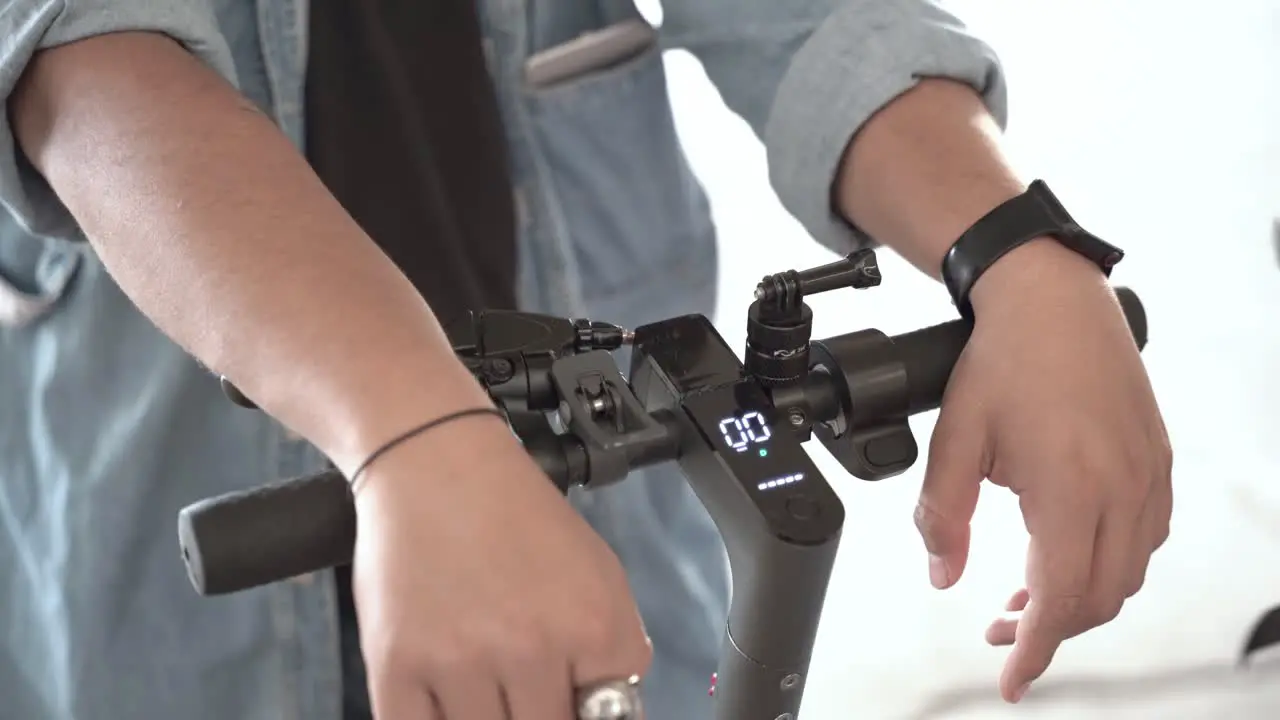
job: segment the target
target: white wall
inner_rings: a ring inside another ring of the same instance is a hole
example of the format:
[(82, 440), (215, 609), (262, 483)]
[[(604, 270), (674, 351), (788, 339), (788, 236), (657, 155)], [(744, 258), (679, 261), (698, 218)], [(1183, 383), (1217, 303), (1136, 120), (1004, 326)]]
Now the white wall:
[[(1026, 174), (1045, 178), (1086, 226), (1129, 251), (1115, 279), (1140, 291), (1151, 320), (1151, 342), (1146, 358), (1174, 440), (1177, 501), (1173, 537), (1153, 562), (1146, 588), (1113, 624), (1065, 646), (1049, 676), (1033, 690), (1026, 708), (1058, 706), (1064, 717), (1079, 717), (1082, 707), (1062, 698), (1098, 695), (1098, 687), (1065, 688), (1067, 678), (1145, 675), (1232, 661), (1247, 627), (1266, 604), (1280, 602), (1280, 270), (1271, 251), (1270, 223), (1280, 210), (1280, 4), (1273, 0), (1219, 0), (1213, 3), (1148, 0), (972, 0), (949, 3), (1001, 52), (1013, 87), (1009, 148)], [(910, 521), (921, 472), (874, 485), (848, 479), (814, 442), (810, 449), (845, 500), (848, 523), (806, 701), (806, 718), (1004, 717), (994, 689), (1004, 652), (984, 647), (982, 631), (1019, 583), (1026, 537), (1013, 498), (995, 488), (985, 493), (976, 519), (972, 562), (961, 585), (942, 594), (928, 587), (925, 555)], [(668, 60), (678, 120), (693, 162), (710, 191), (722, 238), (721, 327), (730, 344), (741, 346), (750, 291), (763, 274), (830, 260), (781, 209), (767, 185), (762, 150), (744, 124), (725, 109), (694, 59), (673, 53)], [(894, 334), (952, 317), (945, 293), (900, 261), (882, 254), (886, 284), (875, 290), (839, 293), (816, 302), (816, 337), (872, 326)], [(1215, 700), (1223, 717), (1280, 717), (1280, 697), (1264, 715)], [(1125, 703), (1112, 699), (1089, 709), (1089, 717), (1121, 717)], [(1168, 680), (1184, 702), (1204, 672), (1193, 669), (1191, 679)], [(1122, 716), (1172, 718), (1149, 704)], [(1110, 690), (1125, 696), (1162, 694), (1135, 686)], [(933, 417), (916, 422), (919, 438), (926, 442)]]

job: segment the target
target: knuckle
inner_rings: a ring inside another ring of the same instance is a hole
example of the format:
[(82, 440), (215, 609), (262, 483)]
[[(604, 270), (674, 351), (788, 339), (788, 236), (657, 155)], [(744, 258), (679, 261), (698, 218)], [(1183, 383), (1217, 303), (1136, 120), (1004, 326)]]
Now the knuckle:
[(1157, 464), (1161, 478), (1167, 480), (1171, 478), (1173, 465), (1173, 451), (1170, 441), (1167, 436), (1162, 439), (1157, 451)]
[(1044, 637), (1054, 637), (1060, 640), (1074, 634), (1076, 628), (1086, 621), (1083, 616), (1087, 614), (1087, 610), (1084, 597), (1080, 595), (1064, 595), (1047, 596), (1032, 600), (1040, 606), (1041, 621), (1036, 624), (1037, 631)]
[(490, 654), (487, 647), (482, 643), (471, 637), (464, 635), (455, 635), (444, 637), (435, 637), (424, 652), (424, 665), (435, 674), (451, 676), (486, 665)]
[(550, 659), (553, 652), (553, 645), (547, 633), (540, 631), (534, 624), (522, 624), (512, 626), (501, 632), (503, 652), (507, 665), (522, 666), (534, 665)]
[(1095, 465), (1096, 472), (1106, 479), (1115, 503), (1134, 510), (1144, 507), (1155, 485), (1153, 474), (1150, 470), (1150, 463), (1144, 459), (1127, 454), (1110, 465)]
[(926, 543), (928, 543), (933, 533), (933, 529), (937, 522), (937, 517), (935, 512), (922, 501), (916, 505), (913, 514), (913, 521), (916, 528), (925, 539)]
[(642, 630), (638, 630), (625, 640), (621, 660), (628, 671), (637, 674), (644, 674), (652, 664), (654, 651), (651, 642)]
[(446, 632), (433, 634), (425, 649), (427, 666), (436, 673), (447, 676), (455, 676), (459, 673), (488, 673), (500, 668), (523, 667), (549, 660), (553, 645), (544, 625), (538, 622), (535, 616), (524, 613), (504, 613), (500, 611), (483, 621), (462, 624)]
[(1119, 466), (1108, 469), (1099, 469), (1094, 472), (1100, 486), (1098, 491), (1106, 510), (1120, 513), (1119, 517), (1125, 518), (1130, 523), (1137, 523), (1150, 496), (1153, 485), (1148, 474), (1140, 472), (1128, 472)]
[(432, 664), (432, 656), (420, 652), (418, 647), (408, 642), (404, 636), (397, 634), (380, 642), (368, 642), (362, 637), (363, 654), (370, 675), (391, 674), (404, 674)]
[(1048, 602), (1048, 610), (1053, 617), (1060, 618), (1065, 621), (1069, 621), (1080, 616), (1085, 606), (1085, 598), (1081, 595), (1072, 594), (1051, 598)]
[(948, 519), (929, 502), (922, 498), (918, 503), (913, 513), (913, 521), (927, 548), (931, 553), (938, 554), (945, 552), (954, 532)]
[(1089, 619), (1094, 627), (1111, 622), (1118, 617), (1122, 609), (1124, 601), (1123, 597), (1106, 596), (1096, 599), (1090, 604), (1089, 613)]
[(1045, 649), (1034, 657), (1029, 659), (1022, 669), (1026, 674), (1027, 680), (1032, 681), (1037, 680), (1044, 675), (1052, 664), (1054, 658), (1060, 648), (1060, 644), (1053, 644)]
[(1139, 498), (1144, 503), (1152, 492), (1159, 492), (1171, 488), (1172, 462), (1172, 449), (1167, 436), (1162, 436), (1158, 441), (1144, 446), (1140, 454), (1131, 455), (1130, 472), (1133, 490), (1142, 492)]
[(1132, 482), (1127, 482), (1131, 475), (1119, 469), (1130, 466), (1127, 452), (1119, 448), (1113, 440), (1088, 434), (1063, 435), (1052, 441), (1043, 459), (1045, 468), (1055, 468), (1059, 477), (1070, 481), (1080, 501), (1097, 502), (1104, 497), (1114, 497), (1117, 492), (1137, 494), (1138, 490)]
[(614, 671), (641, 675), (648, 669), (653, 657), (652, 646), (636, 614), (597, 612), (574, 619), (573, 639), (574, 655), (590, 664), (606, 665)]
[(577, 650), (593, 657), (608, 656), (615, 652), (620, 639), (617, 628), (611, 614), (602, 612), (590, 612), (573, 619), (572, 637)]
[(1169, 517), (1165, 517), (1158, 520), (1154, 534), (1152, 552), (1163, 546), (1170, 536), (1171, 532), (1171, 525)]
[(1126, 593), (1126, 597), (1132, 597), (1142, 590), (1145, 584), (1145, 573), (1137, 573), (1129, 582)]

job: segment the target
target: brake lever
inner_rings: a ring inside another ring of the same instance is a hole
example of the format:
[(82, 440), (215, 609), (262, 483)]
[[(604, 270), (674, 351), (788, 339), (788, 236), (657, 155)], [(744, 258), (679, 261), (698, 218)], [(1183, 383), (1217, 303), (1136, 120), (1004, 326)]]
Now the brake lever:
[[(551, 390), (548, 374), (555, 359), (568, 355), (597, 350), (613, 350), (632, 343), (635, 334), (616, 325), (520, 311), (469, 312), (467, 318), (449, 327), (445, 332), (456, 356), (466, 365), (478, 382), (489, 391), (516, 382), (493, 399), (501, 405), (506, 405), (514, 398), (524, 397), (526, 409), (544, 409), (547, 391)], [(219, 382), (224, 395), (236, 405), (249, 409), (260, 408), (226, 377), (221, 375)]]
[(571, 319), (542, 314), (517, 311), (484, 311), (470, 314), (467, 320), (454, 325), (446, 332), (455, 353), (461, 357), (491, 357), (506, 356), (517, 353), (529, 355), (547, 354), (557, 357), (597, 350), (613, 350), (630, 343), (635, 336), (619, 326), (582, 319)]

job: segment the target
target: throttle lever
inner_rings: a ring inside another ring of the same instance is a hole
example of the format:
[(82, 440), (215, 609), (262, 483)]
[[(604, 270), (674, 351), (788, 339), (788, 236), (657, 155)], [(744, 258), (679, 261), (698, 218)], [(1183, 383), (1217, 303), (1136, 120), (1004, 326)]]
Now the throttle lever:
[(896, 354), (892, 339), (879, 330), (868, 329), (811, 343), (811, 363), (816, 370), (826, 372), (836, 388), (836, 396), (842, 399), (840, 412), (832, 420), (815, 424), (813, 433), (847, 472), (862, 480), (875, 481), (898, 475), (910, 468), (918, 458), (918, 446), (908, 422), (909, 414), (910, 380), (906, 365)]

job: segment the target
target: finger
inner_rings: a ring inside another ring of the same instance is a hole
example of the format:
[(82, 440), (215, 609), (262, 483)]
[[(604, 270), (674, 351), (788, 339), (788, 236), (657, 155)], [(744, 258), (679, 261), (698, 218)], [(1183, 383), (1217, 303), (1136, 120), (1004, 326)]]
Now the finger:
[(1131, 541), (1133, 553), (1129, 584), (1126, 589), (1127, 597), (1134, 597), (1144, 586), (1152, 555), (1168, 539), (1172, 497), (1170, 489), (1162, 480), (1158, 479), (1149, 492), (1141, 519), (1134, 531)]
[(978, 501), (981, 484), (986, 475), (984, 464), (986, 436), (979, 418), (971, 409), (980, 406), (951, 396), (944, 404), (933, 434), (920, 497), (915, 513), (915, 522), (929, 554), (929, 572), (931, 584), (940, 589), (951, 587), (959, 580), (967, 562), (970, 540), (970, 524)]
[(985, 642), (994, 647), (1005, 647), (1015, 643), (1019, 619), (1009, 618), (998, 618), (989, 625), (984, 635)]
[(637, 611), (634, 615), (612, 625), (602, 624), (598, 618), (580, 618), (576, 631), (578, 638), (577, 647), (582, 648), (570, 670), (570, 680), (574, 688), (590, 688), (602, 683), (625, 680), (633, 676), (644, 677), (652, 661), (653, 652), (652, 645)]
[(1150, 491), (1142, 519), (1135, 533), (1134, 541), (1135, 559), (1128, 594), (1129, 598), (1135, 595), (1144, 587), (1152, 556), (1164, 543), (1169, 536), (1172, 505), (1172, 493), (1166, 477), (1157, 481)]
[(1019, 700), (1029, 684), (1046, 670), (1062, 641), (1077, 632), (1090, 590), (1094, 552), (1100, 519), (1097, 510), (1076, 497), (1028, 496), (1023, 498), (1024, 516), (1031, 535), (1027, 567), (1029, 602), (1017, 627), (1014, 647), (1007, 661), (1000, 685), (1003, 697), (1011, 703)]
[(1159, 450), (1156, 454), (1158, 459), (1147, 503), (1147, 510), (1150, 515), (1151, 529), (1152, 552), (1160, 548), (1169, 537), (1171, 518), (1173, 507), (1173, 455), (1166, 429), (1162, 421), (1158, 444)]
[(1147, 500), (1144, 521), (1147, 531), (1147, 540), (1150, 545), (1152, 552), (1159, 549), (1168, 539), (1170, 533), (1171, 515), (1173, 507), (1173, 492), (1171, 474), (1166, 467), (1159, 474), (1153, 483)]
[(1006, 604), (1005, 611), (1010, 615), (995, 619), (988, 627), (985, 634), (986, 641), (993, 646), (1005, 646), (1012, 645), (1015, 640), (1017, 627), (1021, 614), (1027, 606), (1030, 596), (1026, 589), (1019, 589)]
[(1094, 551), (1093, 568), (1088, 604), (1084, 609), (1075, 633), (1079, 634), (1115, 619), (1135, 585), (1141, 586), (1141, 578), (1145, 576), (1146, 560), (1149, 555), (1145, 542), (1139, 540), (1143, 533), (1141, 511), (1133, 512), (1117, 506), (1104, 515), (1100, 523)]
[(538, 720), (542, 718), (567, 719), (574, 716), (573, 700), (574, 690), (567, 664), (540, 662), (530, 662), (510, 667), (503, 675), (503, 689), (511, 719), (517, 720)]
[(431, 695), (417, 682), (392, 678), (382, 675), (370, 674), (369, 687), (371, 706), (374, 718), (403, 718), (407, 720), (446, 720), (439, 710)]
[(1147, 524), (1143, 522), (1133, 530), (1130, 542), (1129, 566), (1126, 575), (1126, 583), (1123, 589), (1123, 599), (1127, 599), (1136, 595), (1144, 586), (1151, 556), (1151, 548), (1150, 533), (1147, 528)]
[[(442, 716), (441, 720), (508, 720), (512, 717), (508, 711), (506, 700), (496, 678), (492, 674), (478, 672), (468, 669), (441, 673), (434, 676), (432, 685)], [(395, 718), (399, 720), (399, 716), (387, 715)]]

